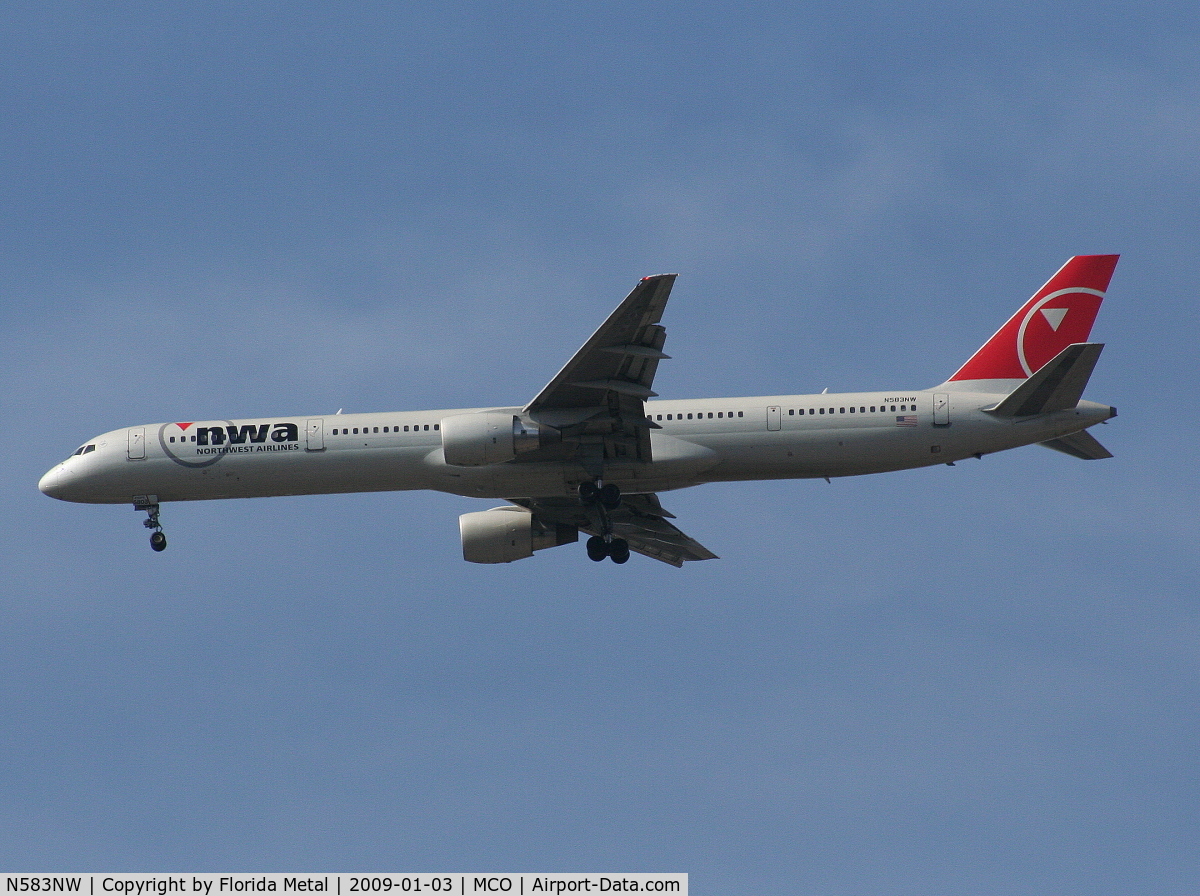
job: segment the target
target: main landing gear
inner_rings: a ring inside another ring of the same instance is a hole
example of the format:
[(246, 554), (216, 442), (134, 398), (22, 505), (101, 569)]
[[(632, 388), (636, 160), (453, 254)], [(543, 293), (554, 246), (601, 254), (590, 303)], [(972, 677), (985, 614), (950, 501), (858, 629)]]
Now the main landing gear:
[(620, 488), (614, 483), (606, 483), (586, 481), (579, 484), (578, 490), (581, 501), (586, 505), (599, 504), (608, 509), (615, 509), (620, 506), (621, 498)]
[(608, 557), (612, 559), (614, 563), (623, 564), (630, 559), (630, 547), (625, 539), (614, 537), (609, 534), (607, 542), (604, 536), (596, 535), (589, 538), (586, 544), (587, 555), (594, 561), (599, 562)]
[(614, 563), (622, 564), (628, 561), (630, 554), (628, 542), (624, 539), (613, 536), (611, 521), (607, 511), (619, 508), (621, 501), (620, 488), (614, 483), (603, 483), (598, 480), (581, 482), (578, 491), (581, 502), (587, 507), (594, 507), (599, 517), (601, 534), (590, 537), (586, 544), (587, 555), (594, 561), (599, 562), (607, 557), (612, 559)]
[(148, 518), (142, 522), (146, 528), (153, 530), (150, 539), (150, 545), (155, 552), (161, 552), (165, 550), (167, 545), (167, 540), (159, 520), (160, 505), (156, 502), (135, 502), (134, 507), (135, 511), (143, 511), (147, 513)]

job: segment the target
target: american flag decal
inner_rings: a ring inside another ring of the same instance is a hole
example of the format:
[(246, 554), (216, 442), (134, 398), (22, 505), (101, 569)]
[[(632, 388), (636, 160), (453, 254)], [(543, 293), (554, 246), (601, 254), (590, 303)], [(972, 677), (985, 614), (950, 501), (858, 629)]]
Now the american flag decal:
[(896, 415), (896, 426), (907, 426), (914, 427), (918, 425), (918, 417), (915, 415)]

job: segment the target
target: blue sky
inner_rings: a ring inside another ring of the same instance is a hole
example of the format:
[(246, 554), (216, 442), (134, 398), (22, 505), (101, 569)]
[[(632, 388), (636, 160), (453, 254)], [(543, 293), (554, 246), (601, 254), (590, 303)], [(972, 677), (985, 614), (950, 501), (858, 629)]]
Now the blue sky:
[[(687, 870), (694, 892), (899, 893), (1194, 893), (1199, 886), (1197, 452), (1189, 385), (1198, 379), (1195, 245), (1200, 228), (1200, 71), (1194, 6), (1117, 4), (731, 5), (709, 4), (42, 4), (0, 13), (0, 304), (7, 455), (0, 481), (6, 528), (0, 635), (0, 868), (57, 870)], [(927, 386), (942, 381), (1071, 254), (1123, 254), (1093, 336), (1108, 345), (1087, 394), (1121, 411), (1098, 435), (1117, 457), (1089, 464), (1033, 447), (965, 464), (855, 480), (718, 485), (663, 496), (685, 529), (724, 558), (677, 570), (637, 557), (621, 569), (565, 547), (501, 569), (462, 563), (455, 517), (488, 504), (450, 496), (408, 493), (167, 505), (170, 550), (155, 556), (130, 508), (63, 505), (36, 492), (38, 476), (91, 435), (123, 425), (173, 420), (522, 403), (538, 391), (641, 275), (679, 271), (656, 388), (665, 398)]]

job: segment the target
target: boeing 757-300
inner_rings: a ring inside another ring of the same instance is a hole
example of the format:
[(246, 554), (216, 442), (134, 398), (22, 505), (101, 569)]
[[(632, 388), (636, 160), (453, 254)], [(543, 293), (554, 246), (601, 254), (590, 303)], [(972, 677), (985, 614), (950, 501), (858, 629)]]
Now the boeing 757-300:
[(676, 566), (717, 556), (673, 524), (657, 493), (712, 482), (854, 476), (942, 464), (1036, 443), (1084, 460), (1112, 457), (1087, 429), (1116, 415), (1115, 408), (1081, 399), (1103, 346), (1087, 341), (1119, 256), (1074, 256), (947, 381), (928, 389), (657, 401), (652, 387), (666, 337), (661, 321), (676, 275), (646, 276), (539, 394), (523, 406), (162, 423), (117, 429), (91, 439), (43, 476), (38, 488), (51, 497), (73, 502), (127, 504), (146, 513), (154, 550), (167, 546), (159, 515), (163, 502), (290, 495), (426, 489), (509, 502), (503, 506), (459, 516), (463, 558), (476, 563), (512, 562), (540, 550), (578, 541), (585, 532), (588, 557), (624, 563), (635, 552)]

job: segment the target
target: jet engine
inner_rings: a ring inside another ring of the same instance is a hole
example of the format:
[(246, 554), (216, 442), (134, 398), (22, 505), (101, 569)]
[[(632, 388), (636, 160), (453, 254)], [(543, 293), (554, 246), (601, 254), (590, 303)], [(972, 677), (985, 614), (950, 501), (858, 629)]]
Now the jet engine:
[(497, 412), (481, 412), (451, 416), (443, 419), (440, 426), (444, 457), (447, 464), (458, 466), (481, 466), (502, 463), (511, 460), (518, 455), (560, 440), (560, 433), (553, 428), (509, 413)]
[(459, 519), (460, 531), (464, 559), (470, 562), (489, 564), (510, 562), (532, 556), (534, 551), (578, 541), (578, 529), (574, 526), (544, 522), (522, 507), (505, 506), (461, 515)]

